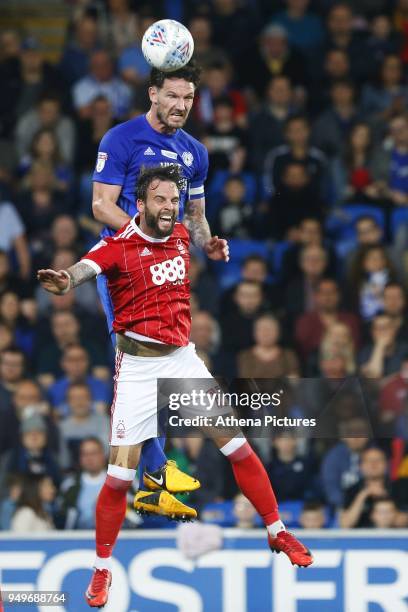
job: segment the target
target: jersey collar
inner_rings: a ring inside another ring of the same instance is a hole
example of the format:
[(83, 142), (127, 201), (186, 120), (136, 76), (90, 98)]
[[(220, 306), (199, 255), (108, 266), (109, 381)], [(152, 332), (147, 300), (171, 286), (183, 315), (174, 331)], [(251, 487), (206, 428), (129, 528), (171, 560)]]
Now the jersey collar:
[(168, 236), (163, 238), (157, 238), (151, 237), (145, 234), (140, 228), (136, 221), (136, 218), (140, 215), (136, 215), (131, 219), (131, 224), (136, 233), (145, 240), (152, 243), (162, 243), (167, 242), (171, 235)]

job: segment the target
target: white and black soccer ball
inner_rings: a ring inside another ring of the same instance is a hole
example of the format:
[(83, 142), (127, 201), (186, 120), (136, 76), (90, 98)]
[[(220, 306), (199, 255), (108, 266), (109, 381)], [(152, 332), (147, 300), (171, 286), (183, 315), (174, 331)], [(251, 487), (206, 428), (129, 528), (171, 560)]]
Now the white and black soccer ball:
[(142, 41), (142, 52), (147, 62), (153, 67), (165, 72), (173, 72), (185, 66), (191, 59), (194, 49), (194, 42), (191, 34), (185, 26), (175, 20), (165, 19), (154, 23), (145, 31)]

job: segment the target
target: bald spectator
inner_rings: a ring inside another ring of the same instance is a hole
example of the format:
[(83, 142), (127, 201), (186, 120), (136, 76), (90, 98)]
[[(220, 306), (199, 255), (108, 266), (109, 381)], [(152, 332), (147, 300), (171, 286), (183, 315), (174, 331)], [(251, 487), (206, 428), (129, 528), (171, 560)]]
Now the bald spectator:
[(89, 394), (92, 405), (92, 410), (105, 415), (111, 399), (111, 391), (108, 385), (103, 381), (97, 378), (90, 373), (90, 363), (89, 356), (85, 348), (79, 344), (71, 344), (65, 348), (62, 355), (61, 362), (61, 368), (63, 372), (63, 376), (55, 381), (48, 390), (48, 395), (53, 406), (61, 416), (67, 416), (69, 409), (69, 402), (67, 402), (67, 393), (73, 384), (80, 385), (85, 385)]
[(114, 74), (114, 67), (112, 59), (106, 51), (102, 50), (91, 53), (89, 73), (74, 84), (72, 91), (72, 97), (74, 106), (78, 114), (81, 119), (89, 119), (91, 115), (92, 102), (98, 96), (102, 95), (107, 97), (111, 104), (114, 118), (119, 119), (125, 119), (130, 109), (131, 101), (131, 90), (127, 84)]
[(336, 281), (328, 278), (323, 278), (317, 283), (314, 294), (314, 300), (315, 306), (313, 310), (302, 315), (296, 320), (295, 337), (298, 349), (304, 359), (308, 357), (311, 353), (319, 347), (325, 333), (331, 325), (337, 322), (342, 322), (348, 326), (352, 335), (355, 347), (358, 348), (360, 341), (360, 328), (359, 321), (356, 315), (350, 312), (340, 310), (340, 306), (341, 296), (339, 287)]

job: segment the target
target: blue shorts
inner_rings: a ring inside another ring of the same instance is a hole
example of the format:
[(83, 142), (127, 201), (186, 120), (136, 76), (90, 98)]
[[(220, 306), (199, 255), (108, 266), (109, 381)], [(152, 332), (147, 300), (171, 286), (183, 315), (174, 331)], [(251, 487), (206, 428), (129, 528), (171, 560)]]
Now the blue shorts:
[(108, 329), (112, 343), (115, 348), (116, 345), (116, 337), (113, 328), (114, 315), (113, 306), (110, 294), (108, 289), (108, 285), (107, 280), (105, 275), (99, 274), (96, 280), (97, 285), (97, 289), (102, 306), (106, 317)]

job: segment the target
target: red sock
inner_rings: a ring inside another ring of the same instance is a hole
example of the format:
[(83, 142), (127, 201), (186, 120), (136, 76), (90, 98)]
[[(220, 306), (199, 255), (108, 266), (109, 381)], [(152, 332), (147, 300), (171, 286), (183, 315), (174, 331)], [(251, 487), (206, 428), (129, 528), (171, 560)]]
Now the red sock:
[(269, 525), (279, 520), (278, 504), (267, 473), (261, 461), (247, 441), (244, 444), (230, 454), (226, 454), (227, 458), (230, 460), (235, 479), (242, 492), (252, 504), (264, 521), (265, 525)]
[(132, 482), (119, 479), (108, 475), (104, 484), (99, 494), (96, 506), (96, 553), (98, 557), (107, 558), (111, 556), (120, 530), (125, 517), (127, 504), (126, 498), (127, 492)]

